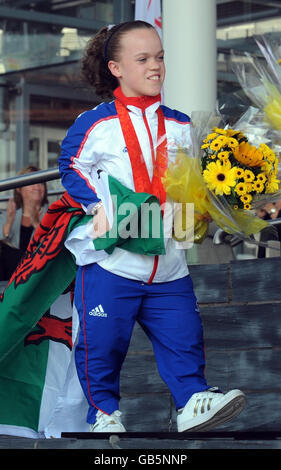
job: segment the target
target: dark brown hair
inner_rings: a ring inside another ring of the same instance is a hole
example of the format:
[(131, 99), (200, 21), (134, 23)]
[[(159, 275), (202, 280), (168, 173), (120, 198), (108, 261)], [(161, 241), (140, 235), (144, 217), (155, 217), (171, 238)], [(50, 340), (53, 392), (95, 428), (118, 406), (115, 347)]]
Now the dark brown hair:
[[(40, 169), (32, 165), (28, 165), (20, 170), (17, 174), (17, 175), (21, 175), (39, 171)], [(16, 206), (17, 210), (23, 206), (23, 202), (22, 197), (20, 193), (16, 188), (14, 191), (14, 199)], [(46, 204), (48, 204), (47, 193), (47, 186), (45, 182), (44, 183), (44, 195), (42, 200), (41, 207), (42, 207)]]
[(113, 94), (112, 93), (119, 85), (117, 78), (113, 76), (108, 68), (108, 61), (113, 60), (117, 61), (120, 50), (120, 40), (124, 34), (135, 29), (154, 28), (149, 22), (139, 21), (133, 21), (121, 23), (114, 26), (108, 30), (108, 27), (103, 27), (88, 43), (84, 55), (82, 59), (81, 70), (82, 77), (93, 87), (95, 88), (97, 95), (107, 98), (112, 98)]

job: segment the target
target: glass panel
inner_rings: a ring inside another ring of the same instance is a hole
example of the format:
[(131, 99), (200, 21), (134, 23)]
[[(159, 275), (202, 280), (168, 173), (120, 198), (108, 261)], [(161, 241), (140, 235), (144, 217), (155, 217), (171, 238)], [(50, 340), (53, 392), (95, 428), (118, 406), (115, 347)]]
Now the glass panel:
[[(48, 168), (58, 167), (58, 159), (60, 155), (61, 151), (60, 141), (56, 141), (48, 140), (47, 143), (47, 148)], [(59, 191), (63, 192), (64, 190), (60, 180), (53, 180), (48, 182), (48, 190), (51, 191)]]
[[(8, 131), (0, 132), (0, 179), (5, 179), (14, 176), (16, 171), (16, 154), (15, 147), (16, 149), (15, 136), (15, 132)], [(0, 209), (4, 209), (6, 207), (6, 203), (1, 202), (1, 198), (7, 198), (11, 196), (13, 192), (11, 191), (4, 191), (0, 193)]]
[(39, 150), (40, 152), (39, 145), (39, 140), (38, 138), (34, 138), (29, 140), (29, 164), (34, 166), (39, 167)]
[(60, 63), (68, 60), (79, 59), (87, 41), (91, 35), (84, 33), (79, 34), (78, 30), (73, 28), (60, 28), (59, 32), (57, 27), (49, 27), (42, 25), (34, 27), (33, 23), (27, 23), (20, 21), (13, 22), (3, 21), (0, 24), (0, 74), (18, 70), (32, 68), (48, 64)]
[[(54, 15), (65, 16), (69, 18), (82, 18), (107, 21), (113, 18), (113, 0), (38, 0), (0, 0), (0, 6), (10, 7), (13, 10), (20, 10), (26, 12), (31, 10), (34, 13), (43, 15)], [(50, 17), (50, 23), (52, 18)]]
[(47, 145), (48, 153), (48, 168), (57, 167), (58, 165), (58, 159), (60, 155), (61, 150), (60, 143), (57, 141), (48, 141)]
[[(0, 74), (18, 70), (36, 67), (48, 64), (53, 64), (75, 59), (79, 59), (88, 39), (105, 24), (112, 24), (114, 19), (113, 0), (100, 0), (96, 1), (86, 0), (62, 0), (14, 1), (0, 0)], [(1, 7), (5, 7), (5, 14), (1, 19)]]

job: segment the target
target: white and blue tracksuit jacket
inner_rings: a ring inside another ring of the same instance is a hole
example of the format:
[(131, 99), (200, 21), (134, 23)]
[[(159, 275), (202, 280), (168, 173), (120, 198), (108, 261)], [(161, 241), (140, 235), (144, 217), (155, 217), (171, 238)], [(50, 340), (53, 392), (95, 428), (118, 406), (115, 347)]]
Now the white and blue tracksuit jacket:
[[(92, 109), (81, 114), (70, 129), (62, 144), (62, 151), (59, 161), (62, 183), (70, 195), (79, 202), (89, 211), (99, 199), (95, 189), (94, 172), (99, 169), (116, 178), (124, 185), (135, 191), (132, 169), (118, 117), (114, 101), (107, 103), (103, 103)], [(181, 278), (188, 274), (188, 269), (186, 265), (185, 250), (176, 248), (176, 242), (170, 237), (166, 242), (166, 255), (160, 255), (156, 272), (151, 276), (155, 270), (153, 257), (131, 253), (116, 247), (110, 256), (104, 256), (98, 265), (113, 273), (131, 279), (155, 282), (163, 282)], [(190, 120), (188, 116), (182, 113), (161, 105), (164, 114), (168, 148), (168, 157), (171, 162), (179, 145), (185, 147), (190, 147)], [(151, 150), (148, 132), (145, 125), (141, 109), (135, 106), (127, 105), (139, 141), (150, 177), (152, 177), (153, 170)], [(157, 144), (157, 129), (158, 121), (156, 112), (161, 102), (157, 102), (146, 108), (145, 112), (155, 149)], [(92, 256), (87, 251), (87, 257), (79, 256), (79, 250), (76, 251), (76, 262), (80, 265), (89, 264), (96, 261), (94, 250)]]

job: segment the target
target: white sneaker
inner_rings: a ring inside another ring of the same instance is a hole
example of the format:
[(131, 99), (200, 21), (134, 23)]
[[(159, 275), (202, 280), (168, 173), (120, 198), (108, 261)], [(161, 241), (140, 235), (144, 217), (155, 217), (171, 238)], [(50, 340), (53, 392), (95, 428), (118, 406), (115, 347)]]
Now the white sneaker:
[(99, 410), (96, 416), (96, 420), (94, 424), (90, 424), (90, 432), (126, 432), (126, 430), (122, 423), (120, 418), (122, 413), (118, 410), (114, 411), (111, 415), (108, 415), (104, 413)]
[(220, 392), (216, 392), (217, 388), (216, 386), (205, 391), (193, 394), (185, 406), (178, 413), (177, 420), (178, 432), (191, 431), (207, 431), (232, 419), (242, 411), (246, 402), (246, 398), (243, 392), (239, 390), (232, 390), (225, 394)]

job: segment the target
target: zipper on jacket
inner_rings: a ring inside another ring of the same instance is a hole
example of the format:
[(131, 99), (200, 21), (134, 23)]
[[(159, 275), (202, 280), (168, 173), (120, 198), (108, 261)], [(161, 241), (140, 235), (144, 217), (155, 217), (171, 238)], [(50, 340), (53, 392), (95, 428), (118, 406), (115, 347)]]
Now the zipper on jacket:
[[(150, 143), (151, 152), (153, 168), (153, 172), (154, 172), (155, 158), (155, 154), (153, 145), (153, 141), (151, 133), (147, 119), (145, 112), (146, 111), (143, 111), (142, 116), (143, 116), (143, 120), (147, 131)], [(151, 275), (148, 281), (148, 284), (151, 284), (155, 276), (158, 266), (159, 261), (159, 257), (157, 254), (154, 258), (154, 263)]]
[(159, 255), (156, 255), (154, 258), (154, 263), (152, 272), (150, 277), (148, 281), (148, 284), (151, 284), (155, 276), (158, 266), (159, 259)]

